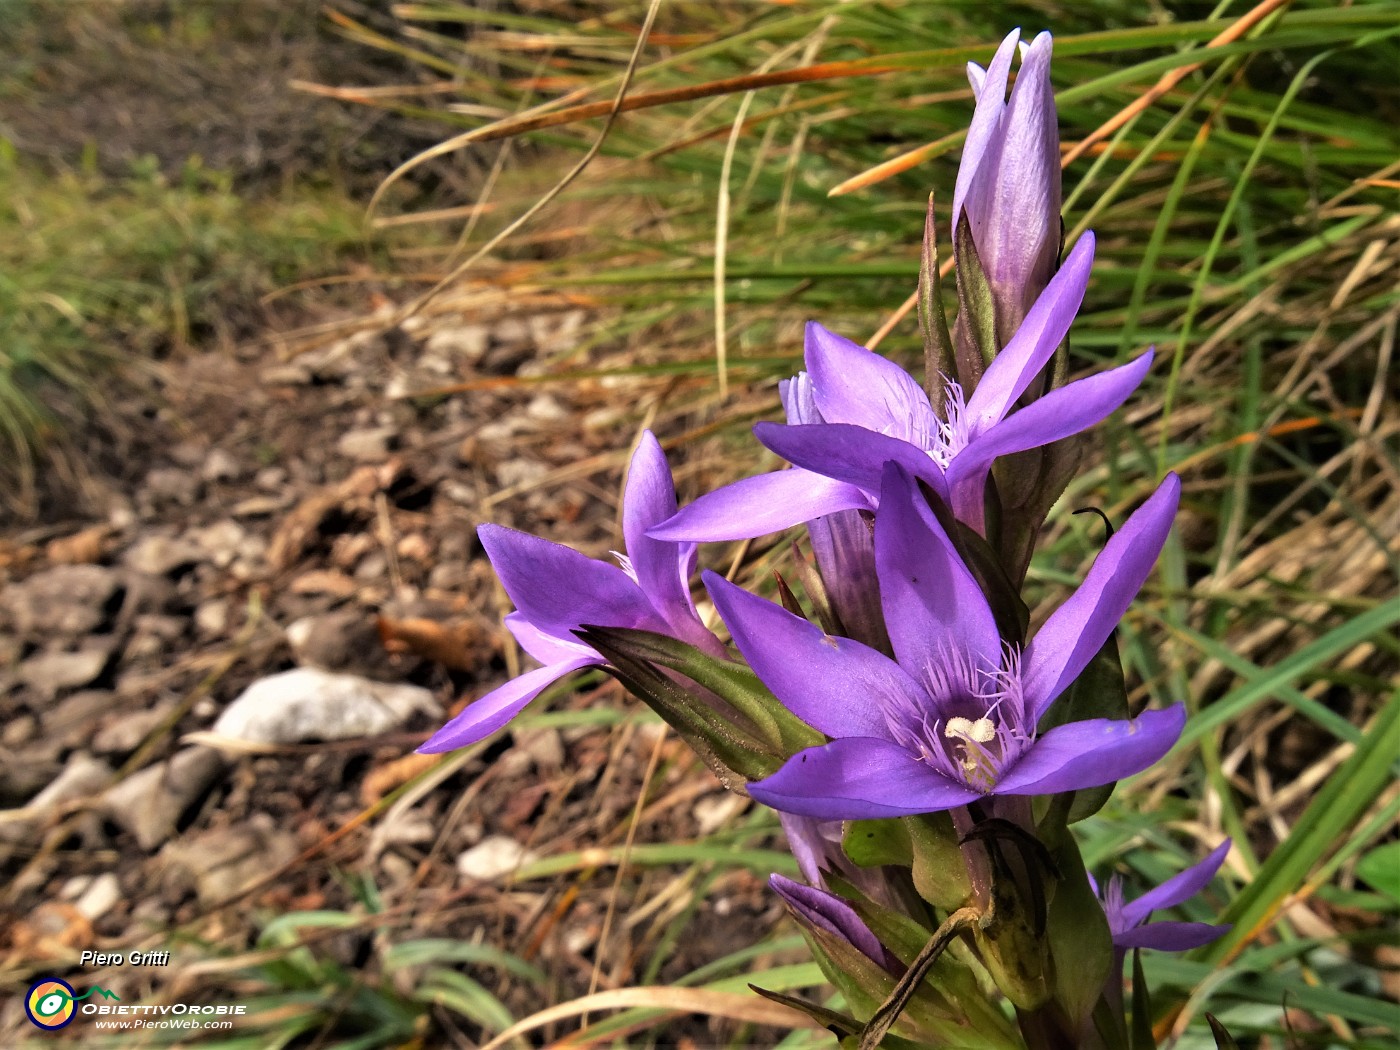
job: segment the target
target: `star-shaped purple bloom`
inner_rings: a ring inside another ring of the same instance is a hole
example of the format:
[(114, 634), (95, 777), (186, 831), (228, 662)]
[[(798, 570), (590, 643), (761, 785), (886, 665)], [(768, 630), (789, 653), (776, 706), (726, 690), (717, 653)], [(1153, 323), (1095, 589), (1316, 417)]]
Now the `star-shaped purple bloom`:
[(572, 633), (584, 625), (642, 629), (667, 634), (723, 658), (725, 649), (699, 619), (690, 595), (689, 579), (695, 567), (696, 544), (652, 539), (647, 530), (675, 513), (677, 505), (671, 474), (658, 440), (647, 430), (631, 460), (624, 497), (623, 528), (627, 555), (618, 555), (620, 566), (591, 559), (570, 548), (502, 526), (483, 524), (477, 533), (506, 591), (517, 608), (504, 622), (521, 646), (544, 666), (513, 679), (473, 703), (418, 749), (426, 753), (444, 752), (472, 744), (502, 727), (546, 687), (571, 672), (606, 661)]
[(650, 533), (661, 539), (703, 541), (751, 538), (846, 509), (872, 509), (878, 506), (884, 464), (893, 460), (949, 501), (958, 519), (982, 530), (985, 483), (994, 459), (1055, 442), (1093, 426), (1117, 408), (1141, 382), (1152, 362), (1151, 350), (1127, 364), (1057, 388), (1018, 409), (1015, 404), (1044, 368), (1066, 335), (1085, 293), (1094, 254), (1094, 235), (1084, 235), (1004, 349), (991, 362), (969, 398), (955, 382), (948, 382), (944, 418), (937, 417), (920, 385), (898, 365), (813, 323), (808, 324), (805, 355), (814, 406), (822, 422), (801, 425), (757, 424), (753, 432), (763, 444), (801, 469), (754, 476), (702, 497)]
[(1039, 736), (1037, 726), (1052, 702), (1077, 678), (1107, 639), (1149, 573), (1167, 537), (1179, 497), (1179, 479), (1171, 474), (1108, 542), (1078, 590), (1050, 616), (1022, 652), (1003, 643), (986, 599), (908, 473), (893, 463), (886, 466), (874, 532), (876, 565), (883, 609), (895, 660), (853, 640), (826, 635), (811, 623), (708, 572), (704, 582), (749, 666), (793, 713), (833, 739), (831, 743), (799, 752), (772, 776), (748, 786), (751, 796), (779, 810), (825, 819), (859, 819), (918, 814), (956, 807), (991, 795), (1042, 795), (1103, 785), (1139, 772), (1168, 752), (1185, 724), (1183, 705), (1145, 712), (1134, 720), (1094, 719), (1063, 724)]
[(1170, 951), (1186, 951), (1212, 942), (1230, 930), (1232, 926), (1178, 921), (1146, 922), (1151, 912), (1175, 906), (1196, 895), (1211, 881), (1229, 852), (1231, 841), (1227, 839), (1203, 860), (1132, 901), (1124, 902), (1121, 877), (1111, 876), (1102, 900), (1114, 946), (1121, 953), (1131, 949), (1146, 948)]

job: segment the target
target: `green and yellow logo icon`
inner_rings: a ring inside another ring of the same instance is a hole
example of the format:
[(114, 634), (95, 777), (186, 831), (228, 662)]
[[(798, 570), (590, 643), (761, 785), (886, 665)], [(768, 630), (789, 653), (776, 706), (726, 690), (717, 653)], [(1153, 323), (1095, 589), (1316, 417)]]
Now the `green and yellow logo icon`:
[(58, 978), (44, 978), (31, 985), (25, 1000), (25, 1008), (29, 1020), (40, 1029), (55, 1030), (67, 1026), (73, 1019), (76, 1012), (75, 1003), (87, 998), (96, 992), (105, 998), (119, 1000), (119, 996), (107, 989), (95, 987), (80, 995), (76, 994), (72, 986)]

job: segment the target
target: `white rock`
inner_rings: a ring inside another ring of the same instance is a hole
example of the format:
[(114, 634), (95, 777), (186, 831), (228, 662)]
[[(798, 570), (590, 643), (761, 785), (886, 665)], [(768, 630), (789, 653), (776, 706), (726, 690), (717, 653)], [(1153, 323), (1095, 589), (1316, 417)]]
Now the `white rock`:
[(464, 879), (475, 881), (490, 881), (512, 873), (523, 865), (537, 859), (537, 855), (526, 849), (512, 838), (497, 835), (489, 837), (457, 857), (456, 866), (459, 873)]
[(693, 811), (699, 827), (700, 836), (707, 836), (723, 827), (744, 808), (748, 801), (745, 797), (727, 791), (720, 794), (703, 796), (695, 802)]
[(372, 463), (381, 462), (388, 457), (393, 441), (398, 435), (397, 428), (391, 426), (349, 431), (341, 435), (337, 442), (337, 450), (343, 455), (356, 461)]
[(413, 713), (440, 714), (440, 706), (428, 690), (412, 685), (376, 682), (353, 675), (335, 674), (307, 667), (281, 673), (254, 682), (224, 710), (212, 729), (218, 734), (261, 743), (285, 744), (312, 740), (341, 740), (382, 733), (400, 727)]
[(95, 922), (107, 914), (123, 897), (118, 877), (113, 873), (105, 872), (92, 881), (75, 903), (75, 909), (91, 922)]
[(429, 336), (425, 344), (425, 349), (435, 354), (450, 356), (458, 355), (474, 360), (482, 356), (488, 347), (491, 333), (487, 327), (478, 325), (439, 328)]

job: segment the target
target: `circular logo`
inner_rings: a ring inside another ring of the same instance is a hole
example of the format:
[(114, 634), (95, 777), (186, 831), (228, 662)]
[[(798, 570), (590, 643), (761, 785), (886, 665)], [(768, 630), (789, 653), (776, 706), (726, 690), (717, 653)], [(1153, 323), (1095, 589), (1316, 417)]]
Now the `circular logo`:
[(48, 1030), (63, 1028), (71, 1022), (75, 1014), (75, 992), (71, 985), (57, 978), (44, 978), (30, 986), (25, 1001), (25, 1007), (29, 1020), (38, 1027)]

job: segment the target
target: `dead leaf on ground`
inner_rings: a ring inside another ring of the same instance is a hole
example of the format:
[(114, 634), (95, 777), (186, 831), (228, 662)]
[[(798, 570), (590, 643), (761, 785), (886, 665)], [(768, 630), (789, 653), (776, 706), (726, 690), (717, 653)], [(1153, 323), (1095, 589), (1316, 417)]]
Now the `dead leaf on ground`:
[(336, 512), (367, 520), (374, 512), (369, 498), (375, 493), (389, 488), (405, 469), (402, 460), (392, 460), (382, 465), (360, 467), (339, 483), (320, 488), (301, 500), (281, 521), (268, 547), (267, 560), (274, 573), (281, 573), (297, 562), (316, 540), (325, 522)]
[(106, 524), (99, 524), (70, 535), (50, 540), (45, 549), (46, 556), (51, 563), (73, 564), (90, 564), (99, 562), (104, 552), (105, 541), (111, 530)]
[(410, 652), (455, 670), (472, 671), (478, 669), (489, 657), (490, 632), (471, 619), (441, 622), (425, 618), (396, 619), (381, 615), (377, 621), (380, 637), (386, 650), (399, 653)]

